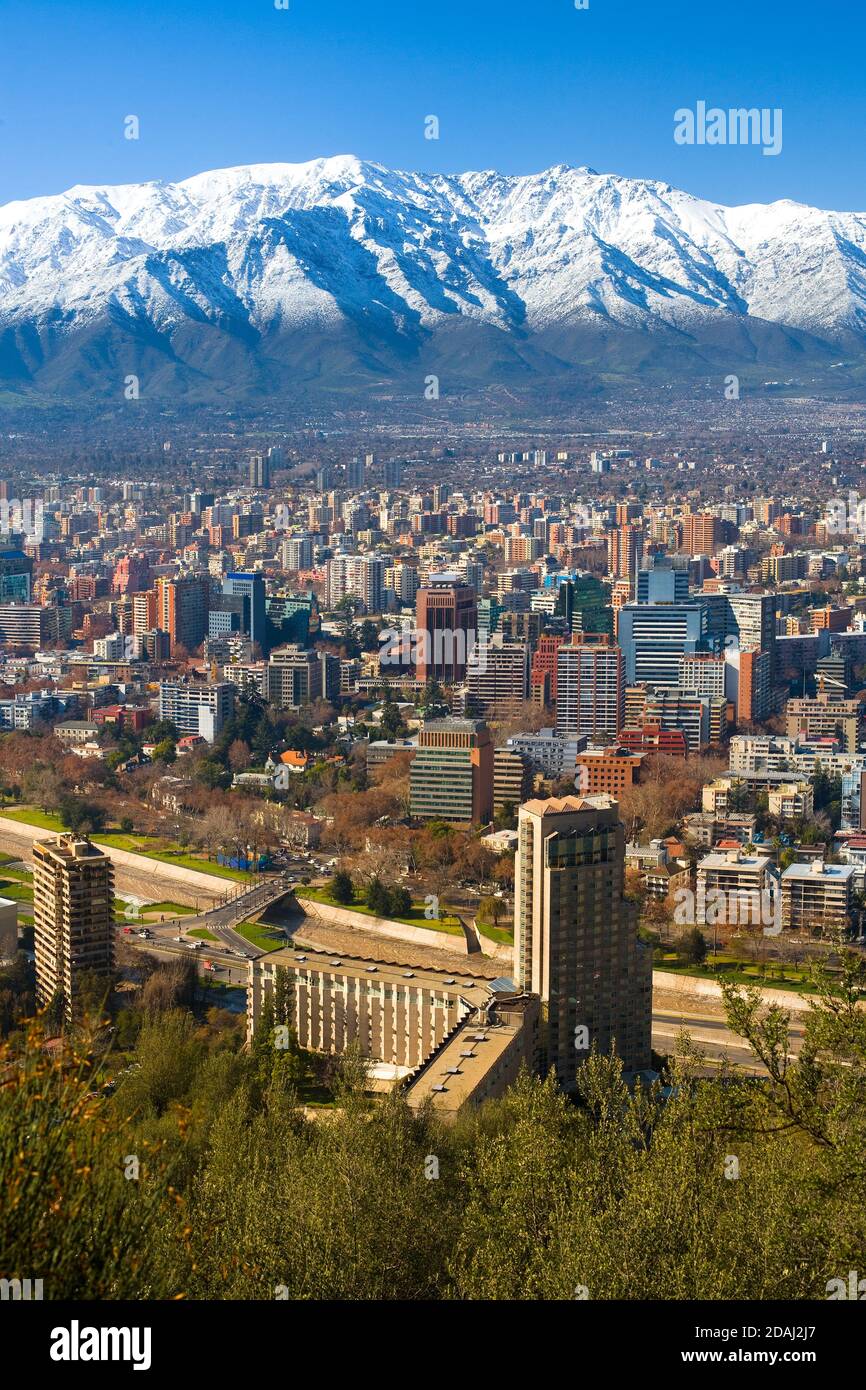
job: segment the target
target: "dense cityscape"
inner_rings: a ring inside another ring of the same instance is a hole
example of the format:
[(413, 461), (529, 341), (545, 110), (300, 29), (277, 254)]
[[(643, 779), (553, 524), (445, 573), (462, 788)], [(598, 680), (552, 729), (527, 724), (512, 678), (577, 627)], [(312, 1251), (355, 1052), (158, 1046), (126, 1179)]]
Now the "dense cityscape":
[(5, 0), (0, 104), (0, 1302), (7, 1380), (140, 1373), (228, 1382), (279, 1375), (354, 1377), (371, 1362), (372, 1327), (413, 1380), (441, 1309), (478, 1360), (507, 1347), (591, 1352), (606, 1372), (634, 1377), (718, 1364), (850, 1372), (858, 1331), (847, 1304), (866, 1300), (866, 217), (862, 207), (866, 98), (854, 12), (731, 0), (723, 12), (626, 0), (441, 0), (431, 7), (329, 0), (154, 0), (133, 12), (101, 0)]
[[(711, 468), (684, 456), (648, 457), (631, 448), (532, 442), (523, 448), (411, 458), (366, 451), (336, 461), (277, 443), (196, 466), (203, 482), (135, 476), (134, 468), (39, 477), (25, 464), (0, 489), (2, 956), (0, 1019), (10, 1061), (40, 1053), (51, 1060), (23, 1073), (13, 1103), (30, 1116), (47, 1067), (60, 1104), (101, 1117), (87, 1143), (121, 1143), (142, 1190), (143, 1222), (165, 1220), (138, 1166), (169, 1174), (202, 1144), (216, 1162), (220, 1105), (250, 1109), (250, 1140), (289, 1106), (321, 1144), (322, 1124), (404, 1126), (423, 1151), (417, 1178), (439, 1179), (443, 1147), (464, 1144), (493, 1103), (507, 1144), (523, 1110), (543, 1132), (622, 1094), (624, 1144), (643, 1105), (676, 1131), (684, 1091), (722, 1136), (744, 1109), (788, 1116), (787, 1156), (803, 1201), (803, 1168), (853, 1143), (852, 1134), (821, 1141), (824, 1106), (859, 1043), (866, 863), (866, 531), (855, 484), (863, 465), (835, 458), (821, 439), (800, 466), (803, 490), (741, 489), (734, 447)], [(267, 1257), (199, 1251), (191, 1272), (157, 1241), (120, 1281), (133, 1294), (241, 1297), (305, 1296), (384, 1296), (336, 1271), (313, 1289)], [(403, 1269), (397, 1292), (498, 1296), (498, 1275), (459, 1269), (459, 1240), (443, 1276)], [(563, 1253), (534, 1274), (544, 1297), (598, 1280), (597, 1297), (633, 1296), (613, 1267), (585, 1276)], [(109, 1297), (119, 1273), (102, 1249), (58, 1274), (60, 1296)], [(753, 1200), (750, 1186), (723, 1180), (731, 1142), (702, 1149), (725, 1206)], [(825, 1254), (788, 1272), (785, 1297), (825, 1297)], [(702, 1297), (671, 1250), (669, 1275), (648, 1274), (643, 1295)], [(859, 1234), (830, 1200), (820, 1208), (843, 1251)], [(26, 1232), (31, 1252), (59, 1237), (48, 1210)], [(195, 1207), (209, 1170), (189, 1177), (185, 1201)]]

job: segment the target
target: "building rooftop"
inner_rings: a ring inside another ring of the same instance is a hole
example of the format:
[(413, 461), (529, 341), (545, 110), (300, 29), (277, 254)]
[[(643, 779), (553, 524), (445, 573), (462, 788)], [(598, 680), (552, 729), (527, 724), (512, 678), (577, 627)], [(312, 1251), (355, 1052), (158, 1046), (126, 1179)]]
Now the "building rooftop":
[(307, 965), (315, 969), (326, 970), (331, 966), (339, 968), (341, 973), (353, 978), (368, 978), (372, 975), (391, 984), (402, 984), (408, 980), (422, 987), (439, 990), (462, 999), (473, 1009), (480, 1007), (489, 1001), (491, 996), (490, 981), (469, 971), (455, 972), (444, 965), (440, 968), (427, 965), (407, 965), (369, 957), (353, 956), (342, 950), (339, 954), (322, 946), (304, 945), (298, 943), (256, 959), (251, 965), (264, 965), (298, 969)]
[(50, 856), (67, 861), (79, 861), (89, 859), (110, 862), (107, 855), (86, 837), (72, 834), (62, 834), (53, 839), (34, 842), (34, 851), (41, 851), (44, 856)]
[(465, 1020), (423, 1066), (406, 1088), (406, 1099), (414, 1108), (428, 1103), (434, 1111), (454, 1114), (480, 1086), (512, 1043), (522, 1024), (522, 1014), (516, 1015), (512, 1004), (510, 1017), (497, 1017), (496, 1021), (479, 1025), (470, 1019)]
[(710, 853), (701, 858), (697, 866), (699, 871), (706, 870), (719, 870), (729, 868), (743, 870), (772, 868), (772, 861), (768, 854), (746, 854), (737, 841), (736, 847), (732, 844), (730, 848), (722, 852)]
[(577, 797), (566, 796), (562, 798), (530, 799), (522, 804), (521, 809), (536, 815), (562, 814), (572, 812), (610, 809), (618, 804), (612, 798), (604, 793), (591, 796)]
[(796, 862), (790, 865), (782, 874), (782, 881), (803, 880), (819, 882), (847, 882), (857, 871), (856, 865), (846, 864), (835, 864), (827, 863), (821, 860), (814, 860), (807, 863)]

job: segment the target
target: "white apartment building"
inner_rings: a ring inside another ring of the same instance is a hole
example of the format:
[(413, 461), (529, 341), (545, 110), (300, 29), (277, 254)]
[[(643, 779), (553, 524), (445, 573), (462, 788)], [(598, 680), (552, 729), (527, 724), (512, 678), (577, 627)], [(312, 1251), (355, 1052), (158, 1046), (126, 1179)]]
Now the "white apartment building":
[(383, 611), (384, 603), (385, 564), (381, 556), (367, 555), (338, 555), (329, 560), (327, 568), (326, 603), (330, 609), (336, 606), (348, 596), (359, 601), (367, 613), (379, 613)]
[(159, 719), (172, 721), (182, 735), (198, 734), (209, 743), (213, 742), (232, 713), (234, 693), (234, 686), (227, 682), (193, 684), (180, 680), (161, 682), (159, 688)]

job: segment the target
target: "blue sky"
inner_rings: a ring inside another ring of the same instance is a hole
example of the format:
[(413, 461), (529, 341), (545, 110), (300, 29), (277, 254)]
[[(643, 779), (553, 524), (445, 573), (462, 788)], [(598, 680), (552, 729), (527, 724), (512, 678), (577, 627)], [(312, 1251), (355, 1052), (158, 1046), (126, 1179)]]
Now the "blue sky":
[[(181, 178), (206, 169), (248, 162), (294, 161), (347, 152), (397, 167), (444, 171), (494, 167), (517, 174), (565, 163), (662, 180), (720, 202), (767, 201), (785, 196), (829, 207), (866, 210), (866, 83), (862, 70), (866, 22), (853, 0), (727, 0), (723, 5), (681, 0), (593, 0), (580, 12), (571, 0), (296, 0), (283, 12), (270, 0), (73, 0), (0, 0), (0, 150), (0, 201), (60, 191), (74, 184)], [(711, 106), (782, 108), (784, 137), (781, 155), (767, 158), (757, 147), (682, 146), (673, 142), (674, 111), (700, 100)], [(131, 113), (140, 117), (140, 140), (123, 139), (123, 119)], [(440, 119), (440, 140), (424, 140), (424, 117), (433, 113)]]

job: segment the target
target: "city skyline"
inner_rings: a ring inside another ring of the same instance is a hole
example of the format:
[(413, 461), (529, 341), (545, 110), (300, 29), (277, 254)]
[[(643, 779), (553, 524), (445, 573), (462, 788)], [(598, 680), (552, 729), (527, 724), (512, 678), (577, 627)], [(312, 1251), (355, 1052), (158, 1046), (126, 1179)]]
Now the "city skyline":
[[(324, 1325), (394, 1308), (408, 1331), (438, 1306), (554, 1304), (625, 1373), (705, 1363), (830, 1364), (855, 1338), (825, 1304), (866, 1299), (866, 230), (864, 19), (839, 1), (734, 0), (722, 9), (624, 0), (366, 0), (154, 0), (147, 6), (5, 0), (0, 23), (0, 664), (0, 1303), (39, 1304), (13, 1320), (26, 1363), (123, 1362), (142, 1372), (249, 1373), (252, 1334), (284, 1326), (286, 1301), (302, 1308), (306, 1346)], [(608, 1337), (639, 1311), (650, 1337)]]

